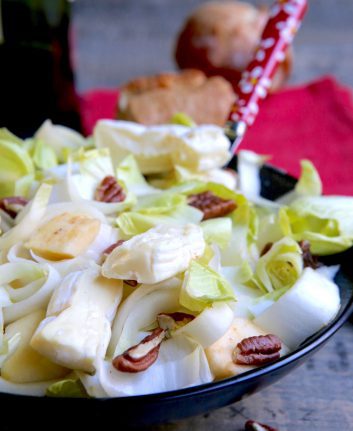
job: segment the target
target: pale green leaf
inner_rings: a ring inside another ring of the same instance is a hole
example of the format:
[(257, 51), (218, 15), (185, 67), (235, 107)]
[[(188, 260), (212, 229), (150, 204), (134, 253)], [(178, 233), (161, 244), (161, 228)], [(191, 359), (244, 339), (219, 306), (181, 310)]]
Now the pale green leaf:
[(195, 261), (193, 261), (185, 275), (184, 281), (180, 293), (180, 304), (191, 311), (201, 311), (215, 302), (226, 301), (234, 301), (235, 298), (233, 290), (227, 280), (210, 268)]
[(289, 288), (297, 281), (303, 270), (303, 262), (301, 249), (297, 242), (288, 237), (285, 237), (274, 243), (269, 251), (262, 256), (257, 262), (255, 270), (255, 275), (253, 280), (258, 287), (264, 291), (271, 292), (276, 289)]
[(88, 396), (86, 391), (80, 380), (72, 378), (73, 379), (66, 379), (56, 382), (52, 384), (48, 387), (46, 392), (46, 396), (51, 397), (55, 397), (78, 398), (87, 398)]

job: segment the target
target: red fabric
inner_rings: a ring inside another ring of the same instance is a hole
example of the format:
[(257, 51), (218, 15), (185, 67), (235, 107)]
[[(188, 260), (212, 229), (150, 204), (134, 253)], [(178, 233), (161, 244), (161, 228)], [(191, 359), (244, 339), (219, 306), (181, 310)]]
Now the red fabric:
[[(324, 183), (324, 193), (329, 194), (338, 194), (353, 195), (353, 102), (351, 90), (337, 83), (332, 77), (325, 77), (310, 84), (284, 90), (269, 97), (262, 104), (259, 115), (255, 123), (249, 130), (241, 146), (244, 149), (250, 149), (263, 154), (269, 154), (273, 156), (271, 163), (286, 170), (297, 177), (299, 173), (299, 160), (305, 158), (310, 159), (315, 165), (319, 171)], [(113, 118), (118, 94), (117, 90), (98, 90), (90, 92), (82, 96), (82, 110), (83, 122), (86, 133), (91, 133), (94, 123), (101, 118)]]
[(97, 89), (88, 92), (81, 95), (81, 112), (83, 132), (88, 136), (92, 133), (95, 123), (100, 119), (110, 119), (114, 118), (117, 110), (117, 102), (119, 94), (118, 90), (110, 89)]

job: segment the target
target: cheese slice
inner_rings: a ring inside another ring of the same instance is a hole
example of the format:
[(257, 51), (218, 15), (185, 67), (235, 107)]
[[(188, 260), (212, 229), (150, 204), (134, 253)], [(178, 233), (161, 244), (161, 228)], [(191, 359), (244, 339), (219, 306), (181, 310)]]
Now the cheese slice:
[(54, 293), (49, 304), (47, 312), (48, 317), (41, 322), (31, 341), (31, 346), (36, 350), (54, 362), (72, 369), (93, 372), (97, 360), (104, 358), (111, 334), (111, 323), (115, 315), (117, 307), (121, 300), (123, 287), (120, 280), (107, 280), (100, 275), (99, 267), (83, 270), (68, 275)]
[(109, 148), (113, 160), (118, 163), (130, 154), (133, 154), (143, 174), (165, 173), (171, 171), (176, 164), (196, 171), (203, 171), (223, 167), (231, 158), (229, 139), (225, 136), (223, 128), (213, 125), (203, 125), (192, 127), (177, 125), (168, 125), (146, 126), (127, 121), (99, 120), (94, 130), (94, 140), (97, 148)]
[(59, 260), (72, 258), (76, 257), (85, 251), (94, 240), (99, 233), (101, 222), (97, 219), (81, 214), (65, 212), (56, 216), (41, 226), (30, 238), (25, 245), (26, 248), (33, 250), (33, 252), (40, 256), (50, 260)]
[(105, 277), (126, 280), (135, 280), (141, 283), (152, 284), (160, 282), (186, 270), (192, 260), (203, 255), (205, 248), (205, 243), (202, 230), (199, 226), (191, 223), (182, 226), (174, 225), (160, 225), (130, 239), (114, 250), (107, 258), (102, 268), (102, 273)]

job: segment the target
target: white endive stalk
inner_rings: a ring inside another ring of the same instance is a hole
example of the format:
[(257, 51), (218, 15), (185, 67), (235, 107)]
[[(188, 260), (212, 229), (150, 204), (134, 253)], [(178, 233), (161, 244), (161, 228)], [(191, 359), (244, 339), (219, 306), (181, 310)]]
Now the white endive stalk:
[(126, 373), (118, 371), (113, 367), (111, 361), (102, 361), (98, 366), (97, 372), (95, 376), (80, 373), (81, 380), (89, 395), (99, 397), (109, 396), (111, 397), (128, 396), (148, 394), (174, 390), (210, 382), (214, 379), (210, 370), (206, 356), (204, 351), (199, 344), (187, 337), (183, 336), (178, 336), (165, 341), (161, 345), (159, 355), (157, 361), (145, 371), (137, 373)]
[(328, 324), (336, 315), (340, 306), (340, 299), (338, 286), (311, 268), (306, 268), (296, 283), (272, 305), (266, 309), (263, 313), (259, 314), (254, 321), (258, 325), (270, 333), (276, 334), (290, 349), (294, 349), (300, 345), (304, 340)]

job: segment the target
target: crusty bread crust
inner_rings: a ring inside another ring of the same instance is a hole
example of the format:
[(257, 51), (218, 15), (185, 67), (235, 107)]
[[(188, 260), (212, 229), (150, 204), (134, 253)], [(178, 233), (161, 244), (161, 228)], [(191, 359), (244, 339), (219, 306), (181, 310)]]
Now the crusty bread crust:
[(204, 73), (198, 70), (192, 69), (185, 70), (178, 74), (170, 72), (168, 73), (162, 73), (157, 75), (145, 77), (139, 77), (130, 81), (121, 87), (121, 91), (129, 94), (130, 96), (153, 90), (160, 88), (167, 88), (191, 86), (196, 87), (202, 85), (207, 79)]
[(129, 82), (122, 87), (119, 100), (119, 107), (118, 118), (148, 125), (169, 123), (175, 113), (182, 112), (188, 115), (198, 124), (214, 124), (223, 126), (227, 118), (235, 98), (231, 85), (221, 77), (207, 78), (203, 72), (195, 70), (187, 70), (180, 73), (165, 73), (149, 77), (142, 77)]

